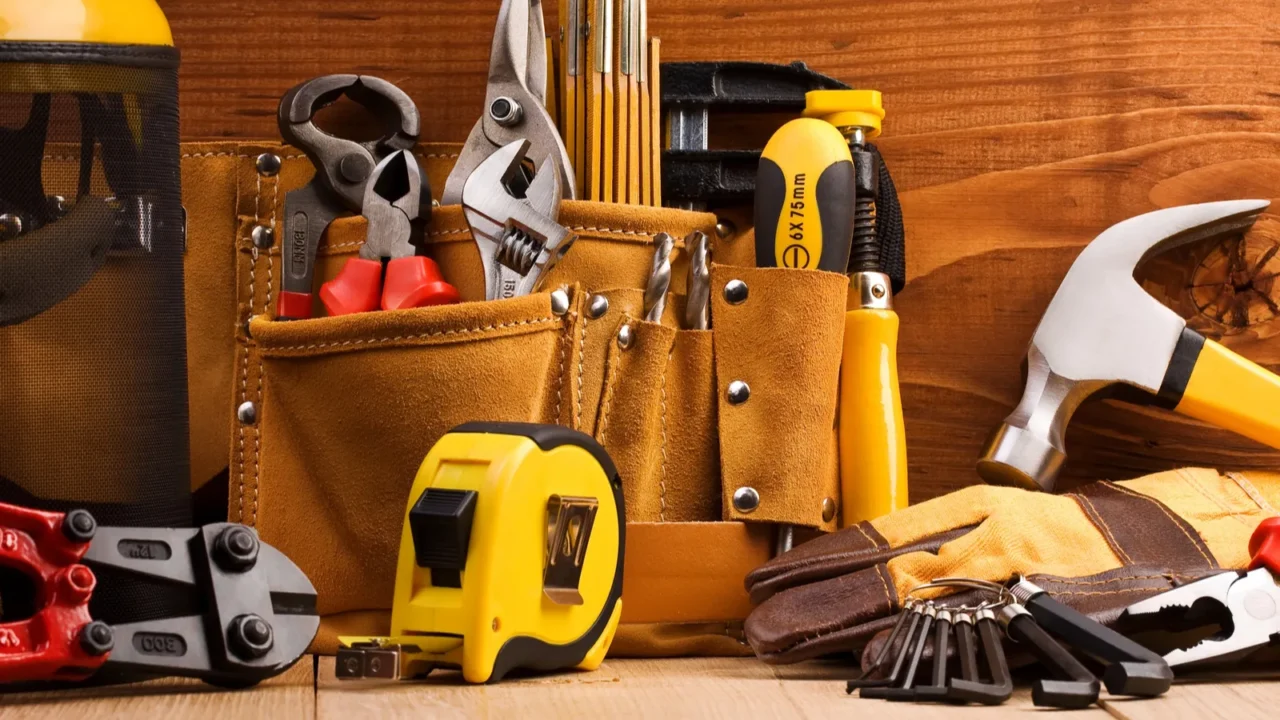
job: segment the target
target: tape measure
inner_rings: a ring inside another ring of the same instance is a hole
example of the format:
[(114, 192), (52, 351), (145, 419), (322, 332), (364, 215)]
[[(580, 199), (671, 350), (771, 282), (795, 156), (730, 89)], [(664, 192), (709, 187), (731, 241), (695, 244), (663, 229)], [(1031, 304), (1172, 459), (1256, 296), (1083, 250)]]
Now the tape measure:
[(602, 663), (620, 619), (625, 532), (622, 486), (615, 465), (601, 445), (585, 434), (559, 426), (509, 423), (471, 423), (453, 429), (431, 449), (414, 480), (406, 510), (398, 560), (389, 637), (341, 637), (336, 668), (338, 679), (408, 679), (424, 676), (437, 667), (459, 668), (468, 683), (496, 682), (516, 667), (545, 671), (575, 668), (594, 670)]

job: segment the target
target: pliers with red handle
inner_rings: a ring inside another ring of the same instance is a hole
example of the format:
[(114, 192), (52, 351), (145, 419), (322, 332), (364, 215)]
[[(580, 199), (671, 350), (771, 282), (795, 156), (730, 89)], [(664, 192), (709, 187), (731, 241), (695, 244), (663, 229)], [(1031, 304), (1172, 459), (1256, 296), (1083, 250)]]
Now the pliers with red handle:
[(1133, 626), (1152, 626), (1181, 631), (1216, 623), (1222, 630), (1191, 647), (1172, 650), (1163, 657), (1170, 666), (1221, 664), (1242, 658), (1265, 646), (1280, 641), (1280, 517), (1273, 517), (1261, 522), (1249, 540), (1249, 549), (1252, 561), (1248, 570), (1223, 572), (1182, 586), (1127, 607), (1120, 621)]
[(456, 303), (460, 300), (457, 289), (441, 279), (439, 268), (432, 259), (418, 255), (412, 239), (413, 224), (419, 217), (424, 179), (421, 168), (409, 152), (401, 150), (391, 154), (378, 163), (369, 180), (363, 201), (362, 212), (368, 223), (366, 239), (359, 252), (359, 257), (348, 260), (336, 278), (322, 286), (320, 296), (330, 316), (377, 310), (390, 310)]
[[(89, 511), (48, 512), (0, 503), (0, 565), (24, 574), (33, 582), (35, 612), (25, 619), (0, 623), (0, 683), (83, 680), (106, 666), (138, 676), (180, 676), (197, 678), (221, 687), (246, 687), (283, 672), (302, 656), (317, 632), (316, 591), (301, 570), (276, 549), (260, 541), (252, 529), (239, 524), (221, 523), (186, 529), (99, 527)], [(92, 619), (88, 606), (98, 583), (93, 568), (112, 568), (190, 590), (189, 607), (202, 609), (199, 614), (112, 625)]]

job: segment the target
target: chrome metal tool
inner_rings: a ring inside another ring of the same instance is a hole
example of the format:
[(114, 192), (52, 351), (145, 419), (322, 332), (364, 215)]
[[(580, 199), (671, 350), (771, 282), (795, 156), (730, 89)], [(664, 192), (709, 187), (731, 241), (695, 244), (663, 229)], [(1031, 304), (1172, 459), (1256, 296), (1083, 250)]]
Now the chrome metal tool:
[(486, 298), (492, 300), (528, 294), (536, 290), (544, 276), (568, 251), (576, 236), (557, 222), (561, 193), (562, 176), (553, 158), (545, 158), (528, 186), (524, 197), (513, 197), (509, 188), (512, 177), (520, 172), (530, 147), (529, 140), (517, 140), (493, 152), (467, 178), (461, 196), (464, 213), (480, 253), (485, 275)]
[(546, 53), (544, 20), (540, 0), (502, 0), (492, 44), (484, 112), (471, 131), (447, 180), (440, 203), (447, 205), (461, 203), (468, 179), (494, 153), (516, 141), (524, 140), (529, 143), (525, 153), (534, 168), (548, 167), (558, 175), (558, 193), (569, 199), (576, 198), (574, 171), (558, 129), (546, 109)]

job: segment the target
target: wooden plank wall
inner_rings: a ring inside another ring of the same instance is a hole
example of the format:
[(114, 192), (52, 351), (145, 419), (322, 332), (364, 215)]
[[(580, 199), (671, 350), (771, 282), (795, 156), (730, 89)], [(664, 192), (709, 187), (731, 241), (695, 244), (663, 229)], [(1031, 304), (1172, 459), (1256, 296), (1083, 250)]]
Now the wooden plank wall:
[[(1280, 45), (1271, 2), (999, 0), (826, 1), (808, 0), (650, 0), (650, 33), (662, 37), (665, 60), (724, 59), (803, 60), (822, 72), (883, 91), (889, 115), (880, 145), (902, 193), (908, 236), (909, 286), (897, 301), (903, 322), (901, 364), (913, 497), (917, 501), (978, 480), (971, 467), (985, 436), (1021, 395), (1019, 365), (1036, 322), (1078, 249), (1111, 223), (1158, 207), (1217, 199), (1273, 196), (1280, 185)], [(287, 87), (316, 74), (357, 71), (381, 75), (405, 88), (420, 106), (426, 140), (463, 141), (481, 106), (496, 0), (161, 0), (182, 51), (183, 132), (186, 139), (274, 137), (276, 100)], [(1261, 363), (1280, 364), (1271, 275), (1278, 224), (1266, 217), (1245, 239), (1197, 245), (1139, 271), (1148, 286), (1206, 331)], [(1277, 468), (1279, 455), (1241, 438), (1157, 411), (1091, 401), (1068, 432), (1070, 478), (1119, 478), (1181, 464)]]

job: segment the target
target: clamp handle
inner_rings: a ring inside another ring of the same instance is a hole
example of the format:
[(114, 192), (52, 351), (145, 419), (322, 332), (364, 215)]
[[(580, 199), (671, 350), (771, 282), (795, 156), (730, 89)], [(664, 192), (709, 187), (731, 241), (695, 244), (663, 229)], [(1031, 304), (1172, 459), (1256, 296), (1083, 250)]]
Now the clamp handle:
[(1249, 549), (1252, 560), (1248, 569), (1253, 570), (1264, 567), (1274, 573), (1280, 573), (1280, 517), (1273, 517), (1262, 521), (1255, 530), (1249, 541)]

